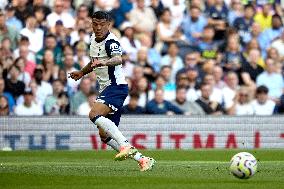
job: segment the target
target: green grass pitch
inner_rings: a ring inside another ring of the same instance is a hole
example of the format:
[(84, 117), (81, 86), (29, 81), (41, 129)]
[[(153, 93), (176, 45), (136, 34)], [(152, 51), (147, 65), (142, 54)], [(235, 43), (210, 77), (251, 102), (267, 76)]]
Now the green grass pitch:
[(228, 167), (230, 158), (236, 153), (243, 150), (170, 150), (166, 151), (143, 151), (144, 154), (154, 157), (157, 161), (153, 170), (149, 172), (139, 172), (137, 163), (132, 160), (128, 160), (121, 162), (115, 162), (113, 158), (115, 154), (114, 151), (24, 151), (0, 152), (0, 189), (89, 189), (93, 188), (104, 189), (169, 189), (173, 188), (182, 189), (208, 189), (212, 188), (231, 189), (239, 188), (246, 189), (279, 189), (284, 188), (284, 150), (248, 150), (259, 160), (258, 167), (258, 171), (255, 176), (247, 180), (240, 180), (229, 174)]

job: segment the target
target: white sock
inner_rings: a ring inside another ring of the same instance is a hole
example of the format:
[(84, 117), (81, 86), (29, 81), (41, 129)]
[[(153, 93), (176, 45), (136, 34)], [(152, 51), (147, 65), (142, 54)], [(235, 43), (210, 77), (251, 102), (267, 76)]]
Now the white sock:
[(138, 152), (134, 155), (133, 159), (137, 161), (137, 162), (141, 161), (139, 160), (144, 157), (140, 152)]
[(119, 144), (119, 146), (126, 146), (130, 145), (128, 141), (122, 134), (119, 130), (117, 126), (109, 119), (105, 117), (101, 116), (97, 118), (96, 119), (94, 122), (97, 126), (104, 130), (107, 134)]
[(118, 152), (119, 152), (120, 146), (119, 145), (115, 140), (111, 139), (111, 140), (107, 142), (107, 145), (111, 146), (110, 147)]

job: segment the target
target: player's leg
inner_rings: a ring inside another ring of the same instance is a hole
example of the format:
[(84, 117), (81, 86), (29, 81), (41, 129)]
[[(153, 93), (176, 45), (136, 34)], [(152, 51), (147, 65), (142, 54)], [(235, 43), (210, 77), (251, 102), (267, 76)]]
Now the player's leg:
[(120, 148), (120, 147), (118, 143), (113, 139), (106, 134), (100, 127), (99, 129), (99, 134), (102, 142), (106, 144), (112, 148), (113, 149), (117, 151), (118, 153)]
[[(138, 150), (136, 153), (130, 156), (128, 156), (138, 162), (139, 167), (141, 171), (145, 171), (150, 170), (153, 168), (155, 161), (153, 158), (148, 157), (144, 156)], [(112, 121), (118, 126), (119, 126), (121, 115), (121, 111), (117, 111), (113, 113), (115, 114), (111, 114), (107, 115), (107, 119), (108, 118)], [(119, 146), (114, 140), (109, 140), (112, 141), (112, 145)], [(121, 152), (115, 156), (118, 157), (120, 153), (121, 155), (123, 161), (124, 158), (124, 154), (122, 154), (121, 154)], [(119, 158), (116, 159), (120, 160)], [(111, 139), (110, 136), (109, 138)]]
[(89, 114), (89, 117), (92, 122), (105, 132), (109, 136), (113, 139), (121, 146), (130, 146), (130, 144), (128, 141), (122, 134), (118, 129), (114, 122), (113, 122), (105, 116), (112, 112), (112, 109), (110, 108), (106, 105), (102, 103), (98, 102), (95, 102)]

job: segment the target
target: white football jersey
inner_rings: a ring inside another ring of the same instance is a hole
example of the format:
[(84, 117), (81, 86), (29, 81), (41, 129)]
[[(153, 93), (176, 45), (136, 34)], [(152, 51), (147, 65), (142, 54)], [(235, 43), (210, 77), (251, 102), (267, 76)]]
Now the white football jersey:
[[(122, 55), (122, 52), (120, 44), (117, 37), (112, 33), (109, 33), (107, 37), (103, 41), (97, 42), (96, 42), (95, 38), (95, 34), (93, 33), (91, 37), (90, 51), (90, 55), (91, 59), (95, 59), (106, 60), (116, 55)], [(105, 66), (94, 68), (100, 87), (100, 92), (104, 90), (107, 86), (112, 85), (127, 84), (125, 77), (123, 72), (122, 65), (119, 65), (115, 66)]]

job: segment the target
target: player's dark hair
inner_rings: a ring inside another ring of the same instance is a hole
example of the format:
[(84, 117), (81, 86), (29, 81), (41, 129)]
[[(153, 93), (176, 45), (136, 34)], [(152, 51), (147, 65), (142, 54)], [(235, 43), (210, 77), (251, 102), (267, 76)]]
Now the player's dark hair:
[(112, 20), (111, 16), (108, 12), (104, 11), (97, 11), (93, 13), (92, 18), (93, 19), (104, 19), (109, 22)]

